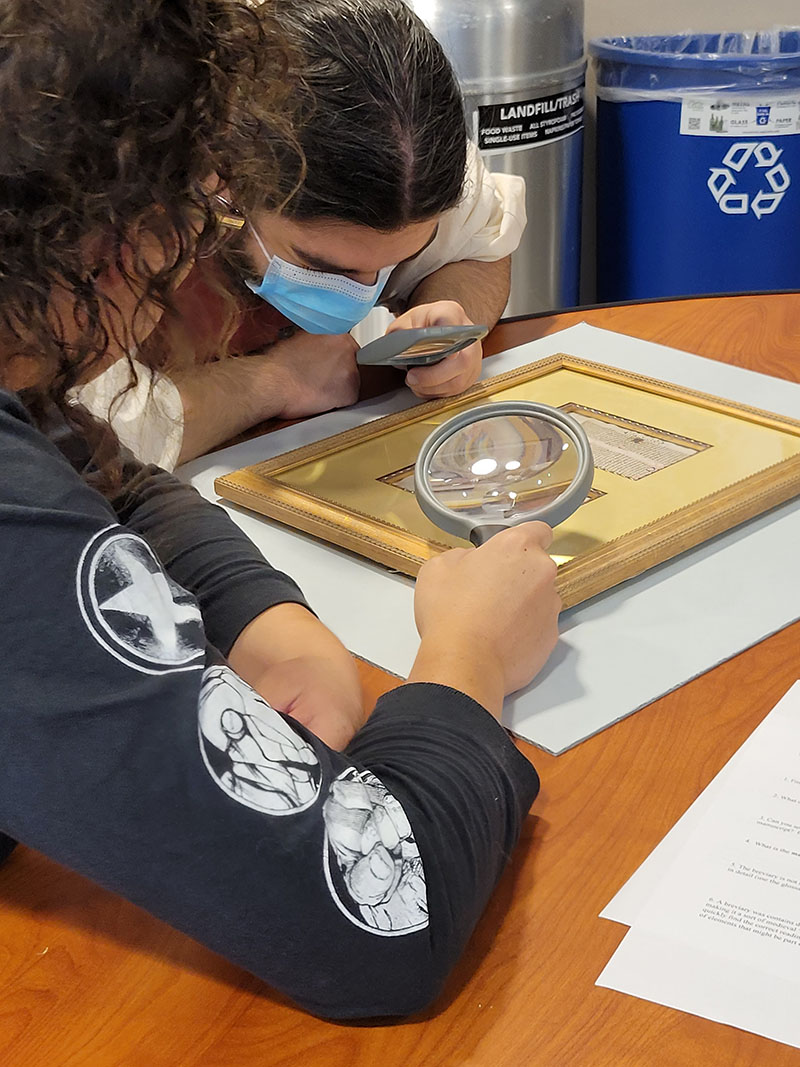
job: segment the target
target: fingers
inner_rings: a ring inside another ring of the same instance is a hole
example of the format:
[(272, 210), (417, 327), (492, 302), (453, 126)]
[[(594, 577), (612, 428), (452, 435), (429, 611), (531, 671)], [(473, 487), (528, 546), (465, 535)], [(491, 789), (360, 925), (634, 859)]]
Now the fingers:
[(338, 355), (334, 358), (340, 369), (337, 373), (338, 388), (337, 393), (337, 402), (334, 406), (341, 407), (349, 406), (357, 400), (360, 387), (360, 373), (356, 358), (358, 346), (353, 338), (348, 334), (333, 340), (342, 342)]
[[(479, 548), (470, 550), (452, 550), (425, 564), (418, 576), (414, 602), (415, 616), (422, 643), (424, 666), (434, 676), (419, 680), (439, 680), (468, 692), (487, 707), (491, 706), (478, 695), (485, 680), (499, 679), (503, 693), (510, 693), (528, 684), (547, 660), (558, 639), (557, 617), (562, 605), (556, 586), (557, 566), (546, 550), (552, 539), (552, 531), (545, 523), (529, 522), (502, 532)], [(435, 673), (448, 656), (450, 673), (446, 678)]]
[(545, 551), (549, 548), (553, 540), (553, 529), (547, 524), (540, 521), (529, 521), (520, 524), (497, 536), (491, 540), (503, 539), (505, 542), (510, 533), (521, 546), (534, 545)]
[(479, 379), (482, 357), (482, 345), (477, 342), (462, 350), (447, 357), (439, 363), (426, 367), (411, 368), (406, 376), (406, 383), (415, 395), (422, 397), (452, 396), (463, 392)]
[(354, 337), (350, 333), (342, 335), (337, 335), (337, 340), (340, 340), (345, 350), (355, 359), (359, 347)]
[(280, 663), (272, 665), (259, 676), (257, 688), (259, 692), (274, 710), (290, 714), (293, 705), (301, 691), (301, 687), (293, 670), (294, 660), (287, 663)]
[(420, 576), (428, 577), (443, 569), (457, 567), (463, 558), (473, 553), (477, 550), (471, 546), (467, 548), (452, 548), (442, 553), (427, 560), (422, 566), (417, 577), (417, 584), (419, 584)]
[(333, 384), (335, 387), (328, 393), (331, 408), (339, 408), (348, 407), (358, 400), (360, 384), (360, 377), (357, 370), (352, 370)]
[(530, 582), (540, 592), (536, 595), (551, 597), (554, 610), (553, 622), (563, 606), (556, 590), (558, 566), (547, 551), (553, 541), (553, 530), (541, 521), (526, 522), (497, 534), (476, 550), (478, 557), (489, 552), (500, 558), (517, 575), (517, 581), (526, 584)]
[[(479, 379), (483, 350), (479, 341), (472, 345), (447, 357), (439, 363), (426, 367), (411, 368), (406, 376), (406, 383), (415, 395), (421, 398), (452, 396), (462, 393)], [(415, 306), (395, 319), (386, 330), (386, 334), (399, 330), (432, 326), (461, 325), (473, 325), (463, 308), (457, 301), (443, 300)]]
[(398, 316), (389, 326), (386, 331), (387, 334), (396, 330), (439, 325), (473, 325), (463, 308), (458, 302), (450, 300), (444, 300), (431, 303), (418, 305)]
[(510, 570), (516, 574), (518, 581), (525, 583), (531, 580), (542, 593), (549, 590), (553, 597), (556, 614), (561, 611), (561, 602), (555, 587), (558, 570), (557, 564), (550, 556), (547, 551), (553, 540), (553, 530), (541, 521), (526, 522), (495, 535), (476, 550), (478, 557), (492, 553), (495, 559), (499, 556)]
[(351, 335), (311, 335), (300, 330), (290, 338), (277, 342), (268, 349), (267, 354), (271, 367), (282, 375), (283, 382), (278, 384), (285, 400), (276, 413), (285, 418), (296, 418), (335, 408), (348, 406), (357, 400), (360, 386), (360, 375), (355, 356), (358, 347)]

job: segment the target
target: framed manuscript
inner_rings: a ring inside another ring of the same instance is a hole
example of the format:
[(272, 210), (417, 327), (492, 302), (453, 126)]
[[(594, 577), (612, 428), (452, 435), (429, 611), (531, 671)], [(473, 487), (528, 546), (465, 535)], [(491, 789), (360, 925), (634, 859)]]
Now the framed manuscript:
[(582, 423), (592, 446), (595, 470), (592, 488), (577, 511), (557, 528), (550, 551), (559, 566), (559, 589), (566, 606), (577, 604), (800, 493), (800, 422), (561, 353), (478, 384), (462, 396), (428, 402), (219, 478), (214, 485), (222, 497), (408, 575), (415, 575), (424, 561), (450, 547), (468, 544), (439, 530), (421, 512), (413, 492), (413, 466), (422, 442), (437, 425), (467, 408), (500, 400), (536, 400), (569, 412)]

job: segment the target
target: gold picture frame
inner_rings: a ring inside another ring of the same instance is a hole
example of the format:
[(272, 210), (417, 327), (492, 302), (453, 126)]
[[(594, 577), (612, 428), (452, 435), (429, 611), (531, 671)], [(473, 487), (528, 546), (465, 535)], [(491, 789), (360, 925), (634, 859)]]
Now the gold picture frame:
[(497, 400), (534, 399), (567, 410), (582, 421), (593, 446), (595, 469), (593, 488), (580, 508), (556, 529), (551, 552), (559, 565), (558, 586), (565, 606), (573, 606), (795, 496), (800, 493), (800, 421), (565, 354), (554, 355), (478, 384), (460, 397), (429, 401), (216, 479), (219, 496), (412, 577), (427, 559), (465, 541), (439, 531), (421, 512), (408, 482), (419, 447), (435, 426), (464, 409)]

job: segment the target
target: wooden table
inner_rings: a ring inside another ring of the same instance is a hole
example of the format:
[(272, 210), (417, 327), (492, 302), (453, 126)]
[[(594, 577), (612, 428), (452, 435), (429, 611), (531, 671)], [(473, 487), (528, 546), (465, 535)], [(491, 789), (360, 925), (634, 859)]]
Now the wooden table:
[[(336, 1025), (309, 1018), (245, 974), (141, 911), (21, 847), (0, 872), (0, 1062), (6, 1067), (212, 1067), (302, 1064), (306, 1067), (411, 1067), (447, 1065), (478, 1067), (730, 1067), (800, 1065), (800, 1051), (593, 985), (624, 934), (625, 929), (596, 915), (800, 674), (800, 624), (795, 624), (556, 759), (520, 742), (540, 772), (543, 786), (514, 859), (435, 1012), (391, 1028)], [(581, 311), (506, 324), (493, 331), (488, 351), (498, 351), (583, 321), (800, 382), (800, 293), (674, 301)], [(371, 700), (397, 682), (372, 666), (361, 665), (365, 689)]]

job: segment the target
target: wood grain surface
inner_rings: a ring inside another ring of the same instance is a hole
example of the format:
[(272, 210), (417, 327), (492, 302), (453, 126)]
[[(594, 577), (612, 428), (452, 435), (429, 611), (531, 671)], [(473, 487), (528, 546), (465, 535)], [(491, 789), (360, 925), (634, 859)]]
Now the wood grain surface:
[[(624, 928), (597, 918), (598, 913), (800, 673), (800, 624), (795, 624), (556, 759), (519, 743), (538, 768), (543, 785), (519, 848), (443, 997), (429, 1014), (395, 1026), (338, 1026), (307, 1017), (248, 975), (127, 903), (22, 847), (0, 871), (0, 1064), (9, 1067), (244, 1067), (255, 1065), (379, 1067), (716, 1067), (800, 1067), (800, 1051), (593, 985), (624, 933)], [(582, 311), (501, 325), (492, 334), (487, 351), (497, 351), (584, 321), (800, 382), (800, 293), (675, 301)], [(364, 663), (361, 677), (369, 701), (398, 682)]]

